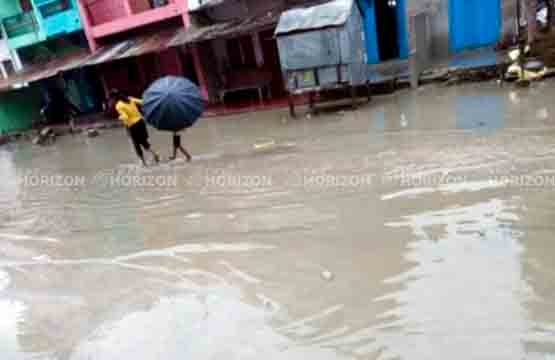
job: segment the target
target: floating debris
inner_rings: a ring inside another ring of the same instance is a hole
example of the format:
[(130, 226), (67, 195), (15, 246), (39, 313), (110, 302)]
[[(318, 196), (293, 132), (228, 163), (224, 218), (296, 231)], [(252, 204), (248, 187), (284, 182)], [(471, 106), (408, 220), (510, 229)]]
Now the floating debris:
[(253, 146), (255, 150), (265, 150), (274, 147), (276, 144), (277, 143), (273, 140), (267, 142), (254, 144), (254, 146)]
[(331, 272), (326, 270), (321, 273), (322, 280), (323, 279), (327, 281), (330, 281), (334, 279), (334, 274)]
[(86, 135), (90, 138), (98, 137), (100, 134), (98, 130), (94, 128), (91, 128), (86, 130)]

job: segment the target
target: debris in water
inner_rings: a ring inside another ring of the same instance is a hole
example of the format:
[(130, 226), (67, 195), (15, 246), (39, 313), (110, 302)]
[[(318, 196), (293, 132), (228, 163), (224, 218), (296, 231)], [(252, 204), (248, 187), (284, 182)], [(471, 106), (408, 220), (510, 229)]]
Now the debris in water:
[(98, 130), (94, 128), (91, 128), (86, 131), (87, 136), (90, 138), (98, 137), (100, 134)]
[(48, 136), (52, 133), (53, 133), (53, 129), (50, 127), (44, 127), (40, 132), (39, 136), (43, 137), (47, 137)]
[(536, 116), (537, 118), (542, 120), (546, 120), (549, 118), (549, 114), (547, 108), (543, 108), (538, 110), (537, 109)]
[(401, 127), (406, 128), (408, 126), (408, 122), (404, 113), (402, 114), (401, 115)]
[(518, 95), (515, 91), (511, 91), (509, 94), (509, 98), (512, 103), (514, 104), (518, 104), (520, 103), (520, 99)]
[(265, 150), (272, 147), (276, 145), (276, 143), (274, 140), (263, 143), (258, 143), (254, 145), (254, 149), (257, 150)]
[(334, 274), (331, 272), (326, 270), (321, 273), (322, 278), (327, 281), (330, 281), (334, 279)]
[(44, 127), (39, 133), (33, 140), (32, 143), (35, 145), (44, 145), (51, 144), (55, 143), (56, 135), (52, 128), (48, 127)]

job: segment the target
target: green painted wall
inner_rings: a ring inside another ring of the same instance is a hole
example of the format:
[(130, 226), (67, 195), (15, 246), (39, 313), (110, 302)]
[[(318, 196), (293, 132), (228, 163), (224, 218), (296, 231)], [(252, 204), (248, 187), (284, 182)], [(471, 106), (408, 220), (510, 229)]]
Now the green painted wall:
[(9, 16), (17, 14), (17, 13), (21, 12), (21, 10), (19, 1), (15, 0), (0, 0), (0, 18)]
[(0, 93), (0, 133), (5, 132), (21, 130), (25, 130), (31, 128), (33, 121), (40, 117), (40, 112), (41, 100), (39, 88), (36, 86), (32, 86), (4, 93)]

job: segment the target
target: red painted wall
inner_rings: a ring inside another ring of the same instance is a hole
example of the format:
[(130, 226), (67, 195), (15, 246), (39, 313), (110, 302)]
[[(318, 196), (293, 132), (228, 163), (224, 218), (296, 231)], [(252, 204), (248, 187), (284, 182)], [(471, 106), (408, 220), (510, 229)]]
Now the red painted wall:
[(148, 0), (130, 0), (130, 6), (132, 10), (133, 14), (138, 13), (151, 9), (150, 1)]
[(88, 11), (90, 21), (93, 26), (102, 24), (126, 16), (126, 10), (124, 4), (124, 0), (87, 0), (83, 2), (85, 6)]
[(142, 92), (154, 81), (164, 76), (169, 75), (183, 76), (183, 70), (182, 62), (177, 49), (168, 49), (167, 51), (139, 56), (134, 58), (126, 59), (100, 65), (100, 70), (108, 89), (116, 88), (124, 91), (134, 96), (141, 96)]
[(173, 48), (159, 53), (160, 69), (160, 76), (171, 75), (179, 76), (183, 76), (182, 63), (178, 53), (177, 49)]

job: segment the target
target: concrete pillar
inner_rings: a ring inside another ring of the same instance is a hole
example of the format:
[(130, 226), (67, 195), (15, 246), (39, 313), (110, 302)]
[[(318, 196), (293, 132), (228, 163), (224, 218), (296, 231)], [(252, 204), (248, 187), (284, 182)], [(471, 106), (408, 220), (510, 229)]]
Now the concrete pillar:
[(76, 3), (77, 3), (84, 32), (86, 36), (89, 47), (91, 51), (96, 51), (99, 47), (97, 42), (94, 36), (92, 31), (93, 25), (90, 16), (89, 12), (83, 4), (81, 0), (77, 0)]
[(528, 23), (528, 42), (529, 44), (534, 42), (536, 37), (537, 29), (536, 15), (537, 1), (535, 0), (525, 0), (526, 2), (526, 8)]
[(198, 48), (195, 44), (190, 49), (193, 60), (195, 71), (199, 82), (200, 90), (202, 95), (205, 100), (209, 100), (208, 85), (205, 72), (204, 71)]
[(3, 63), (1, 61), (0, 64), (0, 72), (2, 73), (3, 79), (7, 79), (8, 78), (8, 74)]
[(130, 0), (123, 0), (124, 10), (125, 8), (126, 15), (131, 16), (133, 13), (133, 9), (131, 5)]
[(190, 19), (188, 11), (188, 0), (174, 0), (181, 10), (183, 23), (185, 28), (187, 28), (190, 24)]
[(260, 41), (260, 37), (258, 33), (253, 33), (255, 34), (251, 34), (252, 41), (256, 60), (257, 66), (258, 67), (260, 68), (264, 66), (264, 58), (262, 46)]
[(21, 71), (23, 69), (23, 65), (20, 58), (18, 53), (17, 50), (10, 50), (12, 62), (14, 69), (17, 72)]

